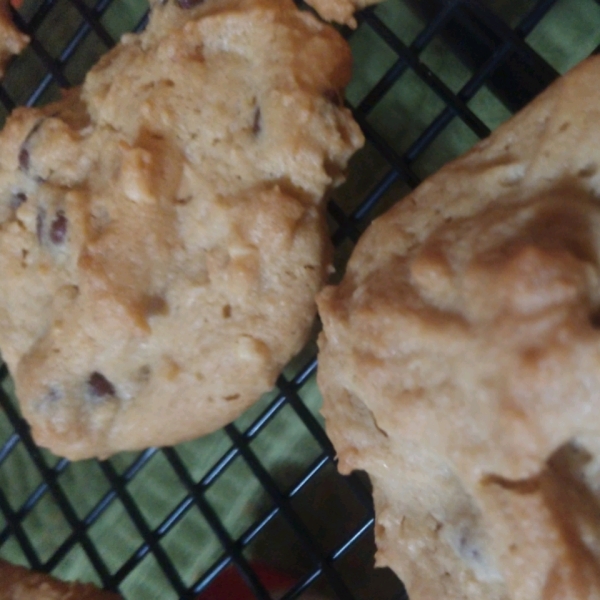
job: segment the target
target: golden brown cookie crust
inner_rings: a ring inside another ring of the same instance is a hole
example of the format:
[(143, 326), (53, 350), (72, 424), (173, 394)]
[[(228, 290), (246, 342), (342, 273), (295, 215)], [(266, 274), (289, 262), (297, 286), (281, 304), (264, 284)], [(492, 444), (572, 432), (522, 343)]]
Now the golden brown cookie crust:
[(354, 13), (371, 5), (381, 2), (383, 0), (307, 0), (307, 3), (313, 7), (320, 15), (323, 19), (347, 25), (354, 29), (357, 25)]
[(195, 9), (182, 10), (173, 2), (156, 6), (146, 33), (128, 36), (91, 70), (81, 90), (73, 90), (63, 101), (43, 109), (17, 109), (0, 135), (0, 270), (14, 281), (0, 292), (0, 349), (16, 381), (17, 396), (37, 442), (70, 459), (109, 455), (120, 450), (171, 444), (212, 431), (234, 419), (272, 385), (281, 368), (306, 343), (316, 310), (314, 297), (327, 277), (330, 253), (324, 215), (324, 196), (331, 187), (341, 182), (347, 161), (364, 139), (349, 112), (334, 100), (350, 76), (350, 50), (337, 32), (283, 0), (208, 0)]
[(48, 575), (31, 571), (23, 567), (14, 565), (0, 559), (0, 600), (119, 600), (119, 595), (103, 591), (90, 584), (74, 583), (68, 583), (60, 581)]
[[(324, 289), (317, 300), (324, 329), (321, 336), (318, 381), (323, 394), (327, 430), (337, 450), (342, 472), (365, 468), (372, 476), (377, 514), (378, 563), (389, 565), (405, 580), (411, 598), (530, 600), (562, 598), (600, 598), (597, 526), (586, 516), (567, 523), (556, 515), (577, 504), (551, 491), (567, 487), (552, 464), (572, 452), (587, 455), (584, 479), (589, 492), (575, 513), (599, 512), (591, 475), (596, 449), (589, 446), (599, 438), (600, 338), (596, 317), (600, 301), (600, 153), (597, 145), (600, 99), (596, 83), (600, 72), (600, 57), (582, 63), (466, 155), (445, 167), (370, 226), (356, 247), (341, 285)], [(571, 559), (583, 553), (596, 558), (589, 562)], [(587, 584), (570, 585), (578, 576)]]

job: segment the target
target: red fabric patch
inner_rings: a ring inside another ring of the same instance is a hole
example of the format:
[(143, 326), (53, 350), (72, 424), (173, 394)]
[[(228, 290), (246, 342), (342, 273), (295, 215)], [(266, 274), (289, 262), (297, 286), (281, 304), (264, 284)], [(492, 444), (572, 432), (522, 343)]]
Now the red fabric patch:
[[(197, 600), (255, 600), (255, 596), (247, 585), (237, 569), (233, 566), (228, 566), (197, 598)], [(253, 564), (252, 567), (254, 571), (267, 591), (276, 599), (282, 595), (295, 583), (294, 579), (266, 565), (258, 564)]]

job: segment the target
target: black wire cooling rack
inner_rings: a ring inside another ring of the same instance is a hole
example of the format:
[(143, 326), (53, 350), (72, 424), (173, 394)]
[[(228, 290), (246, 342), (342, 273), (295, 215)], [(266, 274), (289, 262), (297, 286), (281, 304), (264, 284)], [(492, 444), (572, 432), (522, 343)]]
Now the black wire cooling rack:
[[(310, 594), (346, 600), (402, 600), (407, 595), (391, 572), (372, 569), (374, 516), (367, 481), (359, 475), (341, 478), (335, 470), (335, 452), (322, 427), (314, 401), (315, 346), (312, 342), (278, 380), (276, 388), (243, 418), (211, 437), (210, 453), (203, 442), (125, 455), (103, 462), (68, 463), (35, 446), (12, 398), (7, 367), (0, 368), (0, 556), (66, 577), (91, 580), (128, 598), (195, 598), (223, 600), (216, 585), (237, 575), (241, 587), (228, 598), (259, 598), (308, 598)], [(600, 42), (600, 5), (594, 0), (391, 0), (360, 13), (357, 30), (342, 29), (353, 49), (356, 75), (347, 92), (347, 101), (367, 137), (367, 145), (352, 161), (348, 183), (334, 194), (328, 208), (339, 273), (359, 236), (368, 223), (445, 162), (458, 155), (534, 97), (565, 70), (598, 49)], [(146, 7), (136, 0), (26, 0), (14, 17), (19, 27), (33, 38), (28, 51), (13, 61), (0, 88), (0, 123), (15, 106), (39, 104), (56, 98), (60, 88), (80, 83), (88, 67), (125, 32), (144, 28)], [(278, 596), (272, 596), (264, 564), (288, 575)], [(301, 461), (278, 423), (283, 417), (300, 435)], [(264, 459), (266, 447), (278, 447), (279, 461)], [(240, 484), (252, 492), (239, 504)], [(227, 480), (238, 483), (228, 495)], [(159, 501), (153, 492), (163, 490)]]

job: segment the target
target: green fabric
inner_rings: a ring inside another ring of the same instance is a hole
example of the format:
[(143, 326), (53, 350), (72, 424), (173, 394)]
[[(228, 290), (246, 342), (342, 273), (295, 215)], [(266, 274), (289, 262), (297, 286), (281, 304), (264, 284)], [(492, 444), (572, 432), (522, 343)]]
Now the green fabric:
[[(526, 41), (561, 73), (585, 57), (600, 43), (600, 7), (592, 0), (560, 0)], [(398, 152), (404, 152), (445, 105), (412, 71), (407, 71), (369, 116), (369, 122)], [(291, 408), (286, 406), (250, 446), (284, 491), (319, 454), (318, 445)], [(238, 457), (205, 496), (234, 539), (271, 505), (249, 468)], [(187, 585), (199, 577), (224, 551), (200, 512), (194, 507), (160, 543)], [(186, 493), (163, 454), (158, 452), (126, 489), (138, 506), (149, 528), (157, 527)], [(360, 522), (361, 510), (348, 504), (348, 495), (331, 475), (321, 480), (322, 487), (301, 495), (295, 507), (319, 536), (326, 541), (333, 529), (343, 530), (353, 518)], [(141, 545), (142, 539), (120, 502), (116, 500), (87, 533), (112, 573)], [(347, 91), (348, 100), (356, 106), (395, 61), (395, 53), (364, 24), (353, 34), (350, 41), (355, 58), (354, 78)], [(58, 484), (71, 502), (78, 517), (84, 517), (111, 488), (95, 460), (70, 465), (58, 479)], [(46, 561), (71, 532), (71, 527), (47, 493), (22, 523), (42, 561)], [(0, 466), (0, 488), (15, 511), (43, 480), (21, 443)], [(378, 179), (389, 170), (387, 163), (369, 143), (353, 160), (347, 184), (333, 194), (337, 201), (350, 211)], [(395, 584), (385, 573), (373, 575), (370, 568), (373, 546), (368, 540), (344, 561), (346, 578), (361, 598), (388, 598)], [(477, 138), (459, 119), (455, 119), (413, 166), (419, 176), (424, 177), (469, 148)], [(291, 543), (283, 522), (275, 520), (274, 525), (250, 547), (247, 554), (292, 568), (299, 568), (308, 561), (296, 545)], [(178, 446), (177, 450), (194, 479), (199, 479), (232, 445), (223, 431)], [(125, 580), (121, 589), (126, 598), (175, 598), (170, 585), (151, 554)], [(461, 88), (472, 75), (439, 36), (422, 52), (421, 59), (453, 92)], [(405, 44), (410, 44), (425, 25), (411, 3), (400, 0), (388, 0), (375, 11)], [(48, 48), (58, 48), (82, 20), (78, 12), (67, 3), (58, 2), (38, 35)], [(45, 74), (45, 69), (28, 49), (5, 78), (6, 90), (19, 102), (24, 102), (26, 91)], [(146, 6), (138, 0), (115, 0), (102, 19), (105, 27), (114, 37), (136, 25)], [(511, 115), (485, 86), (468, 105), (489, 128), (496, 127)], [(89, 64), (105, 50), (97, 36), (92, 32), (66, 67), (71, 82), (79, 84)], [(55, 570), (57, 576), (100, 582), (80, 544)], [(534, 2), (518, 0), (489, 1), (512, 27)], [(302, 386), (300, 396), (317, 416), (321, 400), (313, 377)], [(0, 556), (21, 563), (27, 562), (14, 536), (0, 548)], [(240, 429), (246, 428), (274, 396), (271, 392), (237, 421)], [(383, 211), (409, 190), (400, 182), (388, 192), (372, 217)], [(122, 454), (109, 461), (119, 474), (125, 472), (137, 454)], [(347, 241), (338, 249), (335, 262), (340, 274), (352, 247)], [(0, 443), (4, 443), (13, 431), (2, 413), (0, 417)], [(40, 4), (39, 0), (26, 0), (22, 13), (28, 17)], [(58, 98), (58, 88), (52, 84), (39, 102)], [(313, 343), (294, 364), (299, 366), (316, 349)], [(58, 460), (46, 451), (43, 455), (51, 466)], [(285, 372), (291, 377), (297, 368), (292, 364)], [(12, 393), (10, 381), (3, 384)]]

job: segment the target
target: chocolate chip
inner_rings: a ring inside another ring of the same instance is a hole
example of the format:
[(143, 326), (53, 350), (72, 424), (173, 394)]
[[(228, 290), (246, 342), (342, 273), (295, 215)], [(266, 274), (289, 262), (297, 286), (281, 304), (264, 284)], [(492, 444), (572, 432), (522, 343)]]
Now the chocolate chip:
[(137, 374), (137, 378), (140, 382), (145, 383), (146, 383), (150, 380), (152, 373), (152, 369), (149, 364), (148, 366), (147, 364), (140, 367)]
[(165, 298), (159, 295), (145, 295), (142, 300), (144, 312), (147, 317), (157, 315), (167, 315), (169, 312), (169, 306)]
[(33, 137), (40, 128), (42, 124), (45, 120), (45, 118), (40, 118), (35, 124), (29, 132), (21, 145), (18, 156), (19, 167), (22, 171), (27, 172), (29, 171), (31, 165), (30, 148), (31, 141)]
[(25, 193), (21, 192), (13, 194), (10, 201), (10, 208), (15, 211), (23, 204), (27, 201), (27, 197)]
[(48, 390), (46, 394), (43, 398), (44, 402), (55, 403), (62, 399), (63, 395), (59, 389), (55, 386), (51, 386)]
[(339, 91), (335, 89), (326, 89), (322, 94), (325, 99), (337, 106), (343, 106), (343, 100), (341, 95)]
[(262, 129), (262, 116), (260, 107), (256, 107), (254, 114), (253, 124), (252, 129), (252, 131), (254, 135), (258, 135)]
[(29, 151), (25, 148), (21, 148), (18, 156), (19, 164), (19, 168), (23, 171), (28, 171), (30, 167), (30, 156)]
[(51, 241), (55, 244), (61, 244), (65, 241), (67, 230), (68, 225), (68, 221), (63, 211), (59, 210), (55, 218), (51, 223), (49, 236)]
[(87, 383), (89, 392), (93, 397), (102, 398), (106, 396), (115, 396), (116, 391), (112, 383), (103, 375), (95, 370), (90, 376)]
[(36, 218), (36, 232), (39, 243), (42, 243), (44, 225), (45, 221), (46, 213), (44, 209), (39, 209)]
[(181, 9), (190, 9), (195, 7), (198, 6), (204, 2), (204, 0), (177, 0), (177, 3)]

